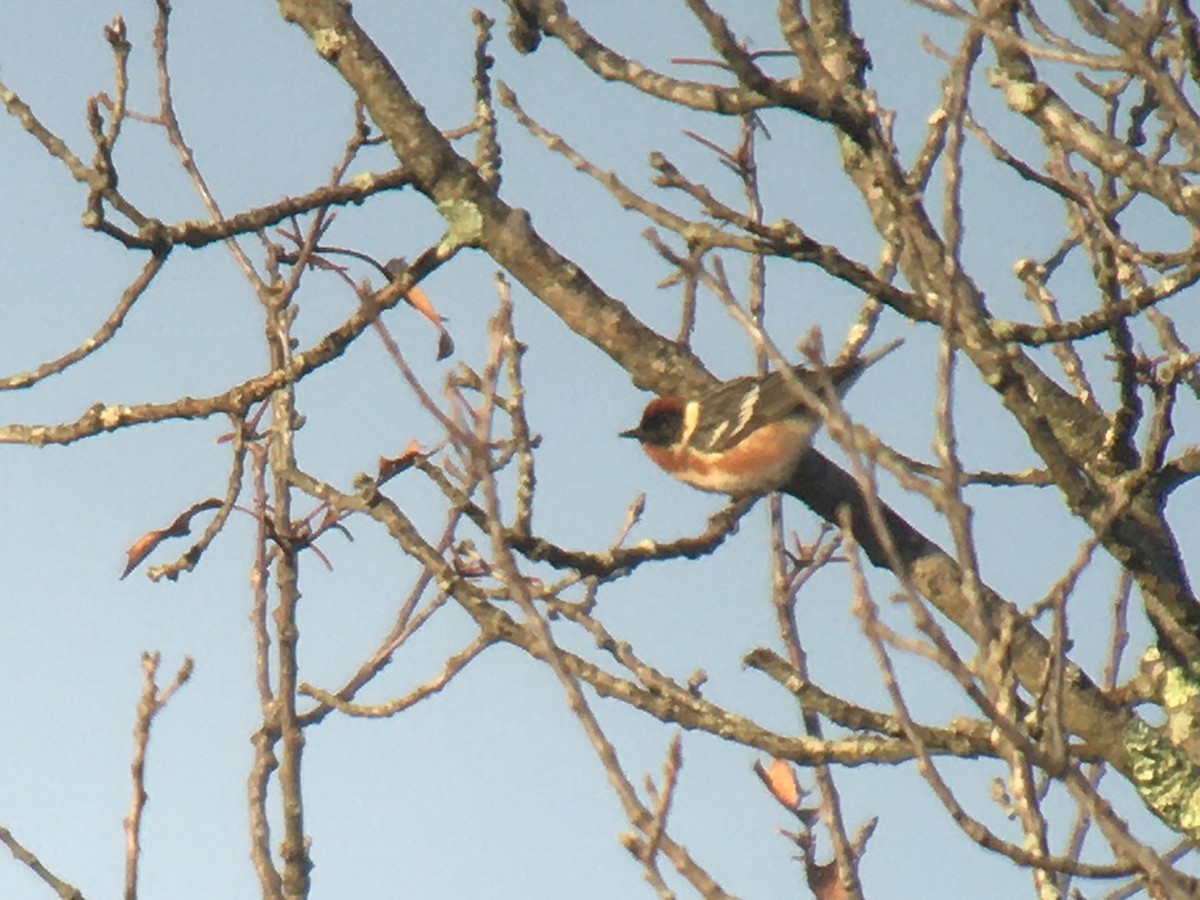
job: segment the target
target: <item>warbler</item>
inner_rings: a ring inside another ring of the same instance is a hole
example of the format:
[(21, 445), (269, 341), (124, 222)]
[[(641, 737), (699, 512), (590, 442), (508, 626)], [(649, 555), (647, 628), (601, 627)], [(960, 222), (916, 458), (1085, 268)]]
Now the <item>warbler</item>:
[[(638, 425), (619, 436), (637, 439), (648, 457), (671, 476), (698, 489), (738, 496), (766, 493), (783, 486), (821, 425), (820, 413), (801, 398), (785, 373), (778, 371), (762, 376), (745, 376), (726, 381), (694, 397), (672, 396), (657, 397), (647, 405)], [(868, 367), (903, 343), (898, 339), (873, 352), (829, 368), (823, 375), (799, 365), (791, 373), (811, 393), (819, 396), (826, 376), (840, 399)]]

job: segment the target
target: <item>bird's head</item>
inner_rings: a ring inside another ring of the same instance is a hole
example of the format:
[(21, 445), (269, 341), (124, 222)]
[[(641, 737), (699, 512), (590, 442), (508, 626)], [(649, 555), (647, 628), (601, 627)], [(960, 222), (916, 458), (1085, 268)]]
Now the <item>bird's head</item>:
[(684, 435), (686, 402), (680, 397), (660, 397), (651, 401), (646, 407), (639, 423), (635, 428), (621, 432), (619, 436), (636, 439), (644, 445), (667, 447), (680, 443)]

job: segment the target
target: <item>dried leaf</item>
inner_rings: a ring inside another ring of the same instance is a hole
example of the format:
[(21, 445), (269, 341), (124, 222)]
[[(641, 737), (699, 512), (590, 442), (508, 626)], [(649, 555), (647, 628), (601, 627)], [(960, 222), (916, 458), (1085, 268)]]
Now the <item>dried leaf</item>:
[(836, 862), (831, 862), (824, 864), (806, 861), (806, 875), (809, 886), (817, 900), (847, 900), (849, 894), (839, 879)]
[(444, 319), (434, 308), (426, 293), (418, 286), (413, 286), (406, 296), (407, 302), (436, 326), (440, 327)]
[(480, 578), (485, 577), (491, 574), (491, 567), (482, 558), (455, 560), (455, 573), (465, 578)]
[(120, 578), (124, 579), (161, 543), (168, 538), (186, 536), (191, 532), (191, 520), (197, 514), (203, 511), (220, 508), (222, 501), (218, 498), (210, 497), (193, 505), (183, 512), (169, 525), (165, 528), (149, 532), (138, 539), (127, 551), (127, 564)]
[(785, 761), (777, 758), (773, 760), (769, 767), (759, 767), (759, 774), (775, 799), (788, 809), (794, 811), (798, 809), (803, 793), (797, 776), (793, 767)]
[(454, 353), (455, 346), (452, 338), (444, 326), (440, 326), (437, 360), (440, 361), (445, 359)]
[(411, 467), (419, 457), (423, 455), (424, 451), (420, 443), (414, 439), (408, 445), (400, 455), (392, 458), (380, 457), (376, 480), (378, 484), (382, 484), (399, 473)]
[(439, 338), (437, 360), (443, 360), (454, 352), (454, 342), (444, 325), (445, 318), (438, 313), (432, 304), (427, 294), (418, 286), (414, 286), (406, 295), (406, 299), (409, 304), (431, 322), (439, 330)]

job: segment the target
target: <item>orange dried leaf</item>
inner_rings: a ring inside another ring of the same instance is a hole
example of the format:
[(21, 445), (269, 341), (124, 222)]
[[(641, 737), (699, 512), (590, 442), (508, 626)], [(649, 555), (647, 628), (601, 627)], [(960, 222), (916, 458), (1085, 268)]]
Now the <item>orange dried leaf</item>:
[(127, 564), (120, 577), (124, 579), (144, 560), (165, 537), (164, 531), (152, 531), (139, 538), (127, 551)]
[(760, 772), (771, 793), (781, 804), (790, 810), (796, 810), (799, 806), (802, 794), (799, 782), (794, 769), (790, 764), (780, 759), (774, 759), (771, 764)]
[(439, 327), (443, 323), (443, 318), (433, 306), (426, 293), (418, 286), (413, 286), (406, 296), (407, 302), (431, 322)]
[(407, 294), (405, 299), (411, 306), (431, 322), (439, 330), (439, 337), (437, 359), (441, 360), (446, 358), (454, 352), (454, 342), (444, 325), (445, 319), (435, 308), (426, 293), (418, 286), (414, 286)]
[(127, 561), (125, 569), (120, 577), (124, 579), (155, 549), (167, 538), (185, 536), (191, 532), (190, 524), (193, 517), (201, 511), (218, 508), (223, 504), (219, 498), (210, 497), (193, 505), (183, 512), (166, 528), (150, 531), (134, 542), (127, 551)]
[(378, 466), (377, 483), (381, 484), (413, 465), (417, 459), (423, 455), (424, 451), (420, 443), (414, 439), (408, 445), (400, 455), (392, 458), (380, 457)]

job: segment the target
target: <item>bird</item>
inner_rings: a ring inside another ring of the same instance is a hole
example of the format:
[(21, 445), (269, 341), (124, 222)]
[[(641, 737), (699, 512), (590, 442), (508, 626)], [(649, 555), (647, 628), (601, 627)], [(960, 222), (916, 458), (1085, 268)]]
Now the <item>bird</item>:
[[(821, 424), (820, 413), (803, 400), (783, 370), (760, 376), (742, 376), (719, 384), (692, 397), (660, 396), (648, 403), (637, 427), (621, 432), (619, 436), (638, 440), (647, 456), (672, 477), (700, 490), (742, 497), (767, 493), (782, 488)], [(856, 382), (865, 370), (903, 342), (898, 339), (870, 353), (830, 367), (823, 374), (797, 365), (790, 372), (810, 393), (819, 395), (827, 376), (839, 398)]]

